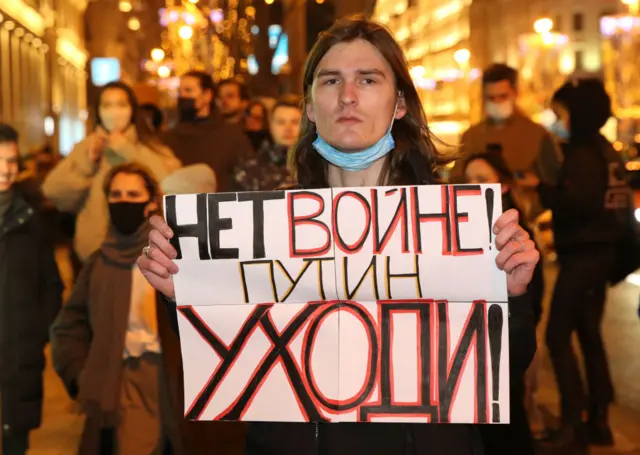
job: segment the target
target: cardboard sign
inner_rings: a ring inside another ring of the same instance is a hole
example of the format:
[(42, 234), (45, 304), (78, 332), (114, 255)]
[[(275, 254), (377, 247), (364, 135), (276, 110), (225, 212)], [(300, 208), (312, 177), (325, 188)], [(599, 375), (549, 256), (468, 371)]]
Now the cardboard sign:
[(175, 234), (171, 244), (177, 249), (180, 272), (174, 276), (184, 372), (186, 418), (194, 420), (325, 422), (509, 423), (507, 278), (495, 267), (496, 250), (491, 228), (502, 210), (499, 185), (428, 186), (355, 188), (166, 196), (165, 217)]

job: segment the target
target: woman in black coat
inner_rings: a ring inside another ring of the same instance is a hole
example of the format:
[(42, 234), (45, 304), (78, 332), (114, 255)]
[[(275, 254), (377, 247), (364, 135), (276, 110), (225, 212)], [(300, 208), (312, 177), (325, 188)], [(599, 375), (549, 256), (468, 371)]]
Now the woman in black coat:
[[(436, 157), (422, 106), (401, 49), (385, 27), (365, 20), (350, 19), (339, 22), (320, 38), (308, 57), (304, 73), (304, 114), (300, 139), (293, 152), (292, 161), (299, 189), (436, 183), (434, 168)], [(435, 455), (469, 455), (483, 453), (482, 443), (476, 428), (470, 425), (451, 425), (367, 423), (250, 423), (246, 442), (246, 453), (253, 455), (327, 454), (340, 455), (360, 453), (369, 455), (406, 454)], [(502, 251), (496, 261), (501, 268), (509, 260), (507, 279), (510, 294), (522, 300), (540, 255), (528, 235), (518, 224), (517, 212), (511, 210), (496, 222), (497, 248)], [(166, 223), (156, 216), (152, 221), (156, 229), (150, 234), (151, 244), (139, 261), (140, 268), (153, 286), (169, 298), (174, 298), (174, 287), (168, 272), (177, 273), (177, 266), (169, 259), (174, 251), (168, 240), (171, 236)], [(527, 303), (517, 302), (510, 306), (510, 329), (533, 339), (535, 332), (532, 313)], [(530, 359), (535, 346), (534, 342), (523, 356)], [(175, 304), (169, 304), (171, 310), (175, 315)]]

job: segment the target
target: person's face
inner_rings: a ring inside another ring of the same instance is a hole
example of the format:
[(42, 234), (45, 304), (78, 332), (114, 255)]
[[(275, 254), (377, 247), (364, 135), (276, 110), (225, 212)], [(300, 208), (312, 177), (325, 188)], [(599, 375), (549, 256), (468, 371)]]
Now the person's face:
[(561, 122), (568, 131), (570, 124), (570, 114), (568, 110), (565, 106), (561, 104), (556, 102), (552, 102), (550, 106), (552, 110), (556, 117), (557, 121)]
[(237, 116), (244, 110), (246, 102), (245, 104), (241, 97), (240, 88), (237, 84), (233, 83), (225, 84), (219, 87), (216, 99), (221, 114), (226, 117), (232, 117)]
[(260, 104), (255, 104), (249, 108), (246, 119), (245, 124), (245, 128), (249, 131), (259, 131), (263, 130), (264, 123), (266, 114), (264, 109)]
[(196, 77), (190, 76), (186, 76), (181, 78), (179, 89), (179, 96), (182, 98), (194, 99), (194, 106), (199, 116), (207, 116), (209, 113), (210, 104), (212, 99), (212, 94), (210, 90), (203, 90), (200, 80)]
[(0, 192), (8, 191), (12, 186), (15, 181), (18, 174), (18, 164), (19, 154), (17, 144), (13, 142), (4, 142), (0, 144)]
[(501, 183), (499, 175), (492, 166), (487, 163), (484, 159), (475, 159), (466, 165), (465, 176), (467, 181), (472, 184), (494, 184)]
[(289, 147), (295, 144), (298, 138), (300, 130), (300, 126), (302, 115), (300, 109), (294, 107), (282, 106), (274, 110), (272, 114), (272, 118), (270, 124), (270, 131), (275, 143), (281, 145)]
[(358, 39), (348, 43), (341, 43), (334, 46), (325, 54), (318, 65), (311, 90), (311, 98), (306, 110), (309, 120), (315, 123), (319, 134), (325, 141), (342, 151), (355, 151), (367, 148), (379, 141), (386, 133), (390, 127), (396, 102), (398, 106), (395, 116), (396, 120), (402, 118), (406, 112), (404, 101), (398, 98), (393, 71), (389, 64), (378, 50), (368, 41)]
[(105, 129), (110, 132), (122, 132), (130, 126), (132, 117), (132, 107), (126, 92), (119, 88), (109, 88), (102, 93), (100, 99), (99, 112), (100, 120)]
[(493, 83), (489, 83), (484, 86), (484, 95), (487, 102), (498, 104), (509, 103), (514, 104), (517, 94), (515, 89), (507, 79)]
[(130, 174), (122, 172), (114, 177), (109, 189), (108, 198), (108, 203), (118, 203), (122, 202), (135, 203), (141, 203), (149, 201), (147, 205), (145, 209), (145, 217), (149, 216), (158, 208), (156, 202), (150, 201), (150, 195), (142, 177), (136, 174)]

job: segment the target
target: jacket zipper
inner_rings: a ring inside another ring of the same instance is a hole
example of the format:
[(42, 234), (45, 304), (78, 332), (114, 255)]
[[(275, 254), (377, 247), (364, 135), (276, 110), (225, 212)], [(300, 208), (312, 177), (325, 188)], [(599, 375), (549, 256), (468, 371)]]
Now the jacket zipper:
[(315, 427), (315, 451), (316, 455), (319, 455), (320, 452), (319, 447), (319, 423), (315, 422), (317, 423), (314, 423)]

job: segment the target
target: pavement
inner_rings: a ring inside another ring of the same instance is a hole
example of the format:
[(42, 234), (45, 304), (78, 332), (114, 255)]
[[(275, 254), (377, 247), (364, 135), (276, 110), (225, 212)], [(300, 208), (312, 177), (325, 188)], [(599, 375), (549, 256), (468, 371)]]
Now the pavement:
[[(618, 401), (611, 410), (611, 421), (617, 446), (609, 449), (592, 449), (589, 455), (640, 455), (640, 318), (637, 313), (640, 293), (640, 270), (638, 275), (632, 275), (627, 281), (609, 290), (603, 331)], [(43, 426), (32, 434), (30, 455), (75, 455), (83, 420), (76, 407), (68, 398), (62, 384), (52, 369), (49, 362), (45, 376), (45, 396)], [(539, 387), (536, 397), (539, 418), (533, 425), (539, 427), (542, 421), (548, 422), (557, 419), (558, 399), (554, 380), (543, 339), (544, 320), (539, 334)], [(60, 269), (68, 291), (72, 283), (72, 272), (63, 250), (57, 252)], [(556, 274), (555, 265), (549, 263), (546, 267), (547, 283), (547, 304)]]

